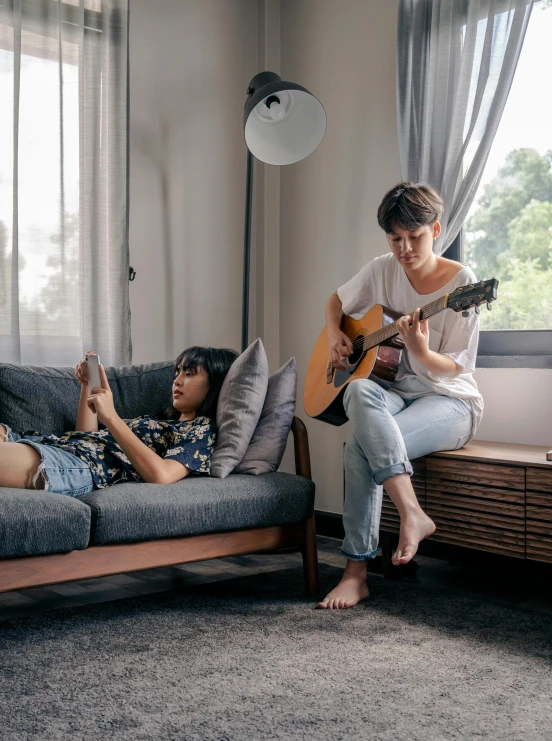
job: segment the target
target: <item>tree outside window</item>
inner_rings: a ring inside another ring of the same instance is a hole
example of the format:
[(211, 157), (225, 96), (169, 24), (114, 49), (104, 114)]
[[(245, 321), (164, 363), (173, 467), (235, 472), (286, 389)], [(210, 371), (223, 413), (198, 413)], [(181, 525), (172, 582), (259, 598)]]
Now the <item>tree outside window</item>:
[(489, 158), (483, 178), (463, 231), (463, 260), (473, 268), (479, 279), (499, 278), (499, 299), (494, 303), (492, 312), (482, 311), (481, 330), (552, 330), (552, 97), (548, 94), (545, 71), (552, 66), (552, 0), (541, 1), (535, 4), (510, 94)]

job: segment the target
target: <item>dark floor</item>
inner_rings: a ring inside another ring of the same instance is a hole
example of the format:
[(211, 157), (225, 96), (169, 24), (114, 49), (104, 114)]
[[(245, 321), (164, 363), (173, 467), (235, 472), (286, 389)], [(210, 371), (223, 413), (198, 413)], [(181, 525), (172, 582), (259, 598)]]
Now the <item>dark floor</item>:
[[(77, 606), (175, 589), (183, 589), (194, 584), (225, 580), (254, 573), (291, 568), (301, 563), (300, 553), (238, 556), (111, 576), (0, 594), (0, 620), (18, 616), (30, 615), (63, 607)], [(450, 560), (417, 554), (416, 561), (419, 567), (413, 577), (414, 582), (424, 587), (445, 592), (449, 590), (477, 597), (485, 601), (507, 604), (517, 609), (542, 612), (552, 614), (552, 586), (551, 571), (538, 565), (519, 564), (507, 559), (495, 560), (473, 553), (469, 557)], [(340, 541), (318, 535), (319, 562), (342, 567), (346, 561), (339, 551)], [(370, 564), (371, 571), (381, 570), (381, 558)]]

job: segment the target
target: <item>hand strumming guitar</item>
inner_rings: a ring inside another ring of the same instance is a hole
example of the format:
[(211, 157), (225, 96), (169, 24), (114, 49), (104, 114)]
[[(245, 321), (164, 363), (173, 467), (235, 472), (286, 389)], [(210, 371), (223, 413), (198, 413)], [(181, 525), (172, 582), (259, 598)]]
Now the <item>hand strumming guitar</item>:
[(332, 329), (327, 332), (329, 348), (328, 367), (338, 368), (343, 370), (347, 370), (348, 366), (343, 362), (343, 358), (348, 358), (353, 352), (353, 345), (348, 336), (339, 329)]

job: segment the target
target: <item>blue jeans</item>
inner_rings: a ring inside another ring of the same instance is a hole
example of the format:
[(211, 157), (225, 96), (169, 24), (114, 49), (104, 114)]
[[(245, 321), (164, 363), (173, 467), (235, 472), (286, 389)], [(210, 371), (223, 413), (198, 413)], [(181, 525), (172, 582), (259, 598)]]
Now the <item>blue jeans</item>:
[[(41, 455), (41, 461), (32, 482), (35, 489), (40, 488), (50, 492), (63, 494), (75, 497), (79, 497), (92, 491), (96, 488), (88, 464), (61, 447), (46, 445), (36, 442), (40, 437), (29, 435), (20, 436), (5, 424), (6, 432), (6, 441), (27, 444), (33, 447)], [(42, 482), (42, 486), (38, 485)]]
[(343, 519), (345, 535), (341, 551), (350, 560), (364, 560), (376, 557), (383, 492), (383, 481), (398, 474), (413, 473), (409, 458), (414, 459), (437, 451), (458, 449), (468, 441), (472, 429), (471, 411), (466, 403), (456, 398), (434, 395), (405, 400), (392, 390), (385, 390), (370, 379), (360, 379), (349, 383), (344, 396), (344, 409), (352, 425), (352, 434), (345, 446), (345, 501)]

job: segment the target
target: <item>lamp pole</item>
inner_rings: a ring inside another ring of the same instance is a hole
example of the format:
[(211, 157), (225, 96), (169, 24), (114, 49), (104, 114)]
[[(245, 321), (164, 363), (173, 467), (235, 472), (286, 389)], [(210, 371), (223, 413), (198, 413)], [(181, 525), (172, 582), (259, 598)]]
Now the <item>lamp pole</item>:
[(243, 277), (242, 325), (242, 345), (241, 350), (244, 351), (248, 345), (249, 296), (250, 272), (251, 221), (252, 214), (253, 174), (253, 155), (248, 148), (247, 155), (246, 199), (245, 204), (244, 254)]
[(322, 104), (305, 88), (293, 82), (284, 81), (275, 73), (267, 71), (256, 74), (249, 83), (244, 110), (244, 134), (247, 147), (247, 166), (245, 212), (242, 323), (242, 352), (246, 349), (248, 342), (251, 235), (254, 157), (265, 163), (275, 165), (291, 164), (299, 161), (314, 151), (322, 139), (326, 129), (326, 115)]
[[(247, 145), (246, 197), (245, 202), (244, 254), (243, 273), (242, 323), (242, 352), (248, 347), (249, 303), (250, 275), (251, 232), (253, 187), (253, 174), (254, 160), (252, 152)], [(255, 92), (261, 87), (269, 83), (280, 81), (280, 77), (274, 73), (268, 72), (262, 72), (253, 77), (248, 86), (244, 117), (244, 127), (247, 120), (247, 106)]]

